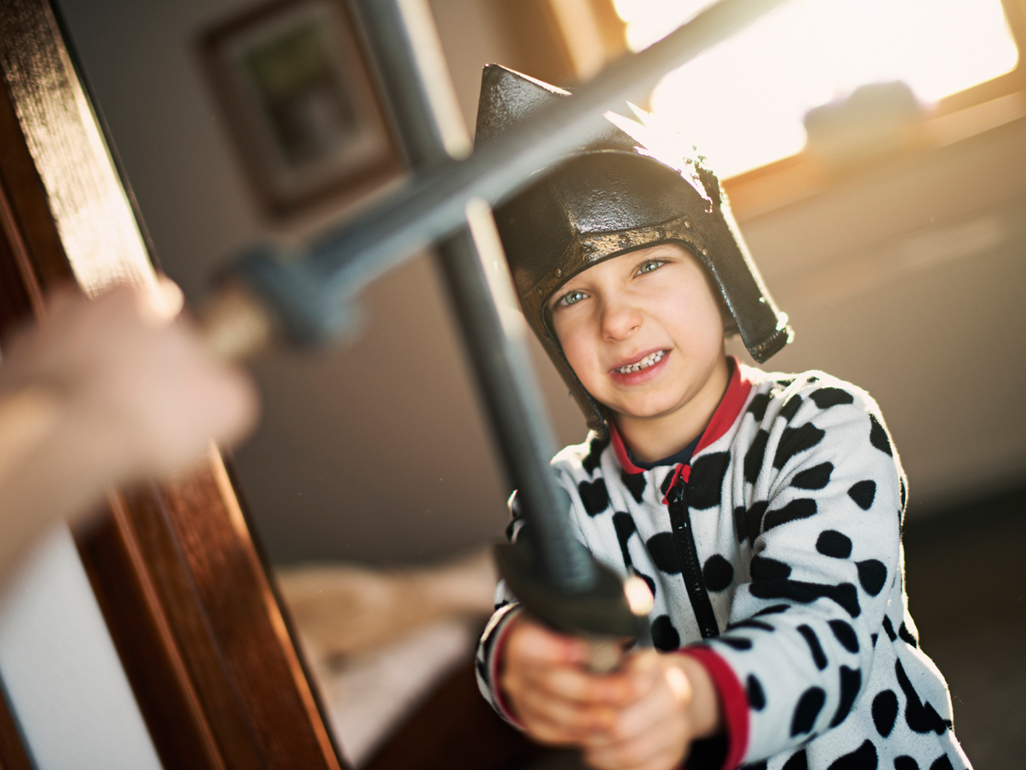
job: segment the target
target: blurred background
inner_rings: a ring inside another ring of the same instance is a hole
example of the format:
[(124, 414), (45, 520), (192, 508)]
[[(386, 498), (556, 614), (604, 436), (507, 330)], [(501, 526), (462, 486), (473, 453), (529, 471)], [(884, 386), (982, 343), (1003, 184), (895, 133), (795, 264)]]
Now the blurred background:
[[(824, 1), (798, 1), (665, 80), (641, 106), (699, 147), (724, 176), (740, 226), (777, 302), (791, 317), (797, 340), (769, 363), (776, 370), (823, 369), (868, 389), (881, 405), (911, 483), (906, 545), (910, 605), (924, 644), (952, 684), (957, 731), (976, 766), (1018, 766), (1025, 757), (1026, 570), (1023, 557), (1026, 466), (1026, 301), (1026, 74), (1018, 54), (1026, 37), (1026, 7), (1020, 0)], [(297, 245), (401, 184), (404, 176), (359, 34), (342, 0), (58, 0), (55, 5), (136, 198), (162, 268), (198, 303), (223, 265), (260, 242)], [(235, 457), (236, 472), (257, 533), (274, 564), (291, 569), (314, 563), (426, 571), (477, 552), (502, 534), (509, 490), (485, 427), (433, 259), (427, 253), (406, 263), (364, 293), (362, 331), (351, 343), (315, 353), (273, 352), (252, 364), (266, 405), (258, 433)], [(493, 61), (569, 88), (617, 57), (650, 44), (708, 3), (679, 0), (432, 0), (429, 4), (462, 116), (473, 127), (482, 66)], [(582, 441), (585, 423), (550, 365), (535, 356), (559, 444)], [(384, 673), (345, 685), (355, 692)], [(381, 737), (361, 738), (368, 757)], [(390, 725), (401, 711), (382, 707)]]

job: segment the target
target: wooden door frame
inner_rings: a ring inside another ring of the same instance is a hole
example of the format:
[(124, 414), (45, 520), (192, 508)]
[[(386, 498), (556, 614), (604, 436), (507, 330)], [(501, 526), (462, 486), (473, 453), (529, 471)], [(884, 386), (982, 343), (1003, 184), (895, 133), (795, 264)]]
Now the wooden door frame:
[[(159, 757), (166, 768), (343, 768), (320, 708), (221, 454), (212, 447), (204, 467), (169, 481), (111, 493), (102, 513), (74, 532), (78, 549)], [(119, 280), (154, 287), (155, 274), (130, 193), (121, 179), (47, 0), (5, 0), (0, 5), (0, 257), (0, 328), (43, 310), (43, 295), (58, 284), (73, 282), (90, 296)], [(18, 770), (29, 765), (15, 730), (0, 729), (0, 768)], [(15, 722), (1, 702), (0, 728)]]

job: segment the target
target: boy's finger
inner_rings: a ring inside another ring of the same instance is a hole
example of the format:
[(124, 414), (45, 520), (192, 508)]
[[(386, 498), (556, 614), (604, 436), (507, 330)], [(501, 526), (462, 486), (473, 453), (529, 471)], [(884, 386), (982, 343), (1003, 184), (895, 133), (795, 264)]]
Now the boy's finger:
[(628, 692), (627, 686), (623, 683), (620, 688), (610, 688), (606, 682), (595, 682), (596, 677), (584, 671), (571, 666), (541, 666), (536, 668), (525, 668), (509, 672), (502, 680), (503, 689), (517, 702), (526, 697), (533, 695), (548, 702), (564, 702), (578, 708), (593, 706), (614, 706), (617, 699), (611, 696)]
[(637, 710), (629, 722), (618, 721), (602, 735), (587, 735), (582, 743), (589, 765), (598, 768), (614, 768), (621, 770), (632, 768), (679, 768), (689, 744), (686, 724), (659, 708)]
[(559, 735), (565, 740), (580, 743), (588, 736), (605, 731), (615, 720), (615, 712), (609, 708), (548, 697), (542, 692), (535, 690), (525, 691), (519, 703), (519, 716), (529, 728), (546, 728), (550, 735)]
[(583, 668), (572, 666), (560, 666), (549, 669), (540, 678), (545, 682), (538, 682), (549, 693), (565, 699), (583, 704), (603, 705), (613, 707), (622, 707), (633, 700), (634, 685), (622, 674), (597, 675)]
[(675, 701), (679, 704), (690, 698), (691, 689), (686, 677), (680, 669), (672, 665), (667, 665), (662, 655), (654, 650), (644, 650), (630, 655), (625, 661), (622, 671), (624, 677), (630, 689), (630, 698), (632, 702), (645, 697), (657, 689), (665, 690), (674, 696)]
[(686, 730), (685, 718), (674, 696), (665, 688), (658, 688), (642, 698), (617, 712), (615, 720), (603, 734), (590, 743), (597, 748), (603, 745), (615, 745), (643, 739), (647, 735), (661, 734), (683, 736)]
[(580, 747), (583, 743), (582, 739), (584, 734), (580, 731), (569, 728), (565, 725), (544, 718), (535, 714), (532, 719), (522, 719), (522, 723), (531, 739), (540, 743), (552, 746), (565, 747)]
[(661, 667), (660, 653), (653, 649), (644, 649), (629, 653), (624, 659), (621, 669), (629, 676), (638, 680), (653, 681), (658, 677), (658, 673)]
[(507, 660), (528, 665), (566, 663), (581, 663), (587, 660), (587, 646), (582, 640), (559, 634), (526, 617), (521, 617), (514, 621), (517, 625), (510, 633), (506, 654)]
[(621, 747), (616, 750), (584, 750), (584, 760), (588, 766), (597, 770), (676, 770), (681, 767), (683, 752), (671, 747), (656, 749), (650, 752), (644, 751), (643, 747), (636, 751), (634, 747)]

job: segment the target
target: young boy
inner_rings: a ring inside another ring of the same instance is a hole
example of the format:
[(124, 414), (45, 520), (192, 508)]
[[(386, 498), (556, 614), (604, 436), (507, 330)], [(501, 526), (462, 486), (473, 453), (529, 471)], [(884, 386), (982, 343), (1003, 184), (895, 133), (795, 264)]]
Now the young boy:
[[(741, 241), (715, 176), (698, 159), (668, 166), (613, 125), (495, 213), (525, 315), (589, 419), (589, 440), (558, 453), (551, 465), (572, 500), (570, 516), (580, 539), (600, 559), (625, 575), (640, 575), (654, 591), (650, 649), (632, 649), (614, 674), (598, 675), (587, 670), (585, 643), (556, 634), (530, 619), (501, 584), (498, 606), (478, 649), (481, 690), (499, 712), (541, 742), (580, 746), (592, 767), (667, 770), (687, 761), (689, 767), (949, 769), (970, 767), (952, 731), (950, 699), (942, 676), (918, 647), (915, 627), (906, 609), (900, 536), (905, 499), (904, 475), (876, 404), (864, 391), (823, 373), (768, 374), (724, 355), (724, 333), (739, 332), (753, 358), (763, 362), (790, 341), (791, 331), (767, 294)], [(547, 102), (570, 94), (499, 67), (486, 67), (478, 119), (478, 141), (487, 141)], [(514, 537), (524, 534), (514, 511)]]

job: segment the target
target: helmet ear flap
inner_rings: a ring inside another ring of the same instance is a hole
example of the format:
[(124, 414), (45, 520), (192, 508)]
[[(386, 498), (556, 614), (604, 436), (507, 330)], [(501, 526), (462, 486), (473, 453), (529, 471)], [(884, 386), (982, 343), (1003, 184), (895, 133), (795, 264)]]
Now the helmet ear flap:
[[(739, 330), (737, 322), (730, 310), (721, 288), (720, 288), (711, 272), (706, 268), (704, 271), (709, 282), (711, 290), (722, 320), (724, 336), (725, 339), (739, 335)], [(702, 267), (705, 268), (704, 262)]]

